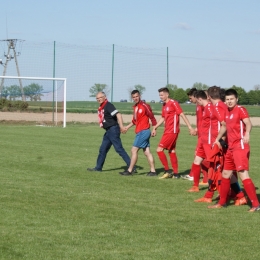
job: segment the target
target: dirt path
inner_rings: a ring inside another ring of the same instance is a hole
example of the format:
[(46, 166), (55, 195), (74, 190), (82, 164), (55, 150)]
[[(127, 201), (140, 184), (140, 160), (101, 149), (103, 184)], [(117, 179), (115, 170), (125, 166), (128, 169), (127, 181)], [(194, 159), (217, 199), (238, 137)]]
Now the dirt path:
[[(5, 121), (13, 121), (17, 122), (21, 121), (26, 122), (26, 121), (31, 122), (41, 123), (52, 122), (52, 113), (37, 113), (15, 112), (0, 112), (0, 122)], [(67, 122), (81, 122), (83, 123), (98, 122), (96, 114), (85, 114), (71, 113), (67, 113)], [(252, 117), (251, 119), (253, 126), (260, 126), (260, 117)], [(132, 116), (133, 115), (127, 115), (123, 114), (123, 119), (125, 124), (131, 122)], [(196, 117), (194, 116), (189, 116), (190, 115), (187, 116), (191, 124), (195, 125), (196, 123)], [(57, 118), (57, 121), (63, 121), (63, 115), (59, 114)], [(155, 116), (157, 120), (158, 118), (159, 120), (160, 116)], [(184, 123), (181, 118), (181, 124), (185, 124)]]

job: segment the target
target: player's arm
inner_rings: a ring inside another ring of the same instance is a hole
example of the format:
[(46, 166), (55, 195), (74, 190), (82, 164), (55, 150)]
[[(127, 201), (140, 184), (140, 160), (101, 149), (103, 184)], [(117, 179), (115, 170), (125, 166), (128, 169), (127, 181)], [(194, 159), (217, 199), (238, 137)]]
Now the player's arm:
[(225, 140), (226, 136), (225, 137), (226, 133), (226, 123), (227, 122), (223, 121), (219, 123), (221, 124), (221, 126), (219, 131), (218, 136), (217, 136), (215, 141), (214, 144), (217, 144), (220, 148), (223, 146), (221, 145), (219, 140), (221, 139)]
[(123, 125), (123, 119), (121, 113), (118, 112), (116, 115), (119, 126), (122, 133), (125, 133), (125, 129)]
[(246, 127), (246, 131), (245, 134), (243, 138), (243, 142), (247, 144), (248, 142), (249, 144), (250, 137), (250, 133), (252, 128), (252, 124), (250, 118), (245, 118), (241, 120), (244, 122), (244, 123)]
[(156, 130), (164, 121), (165, 120), (164, 117), (161, 117), (158, 121), (156, 125), (154, 126), (153, 127), (151, 135), (154, 136), (156, 136)]
[(192, 135), (196, 135), (196, 133), (194, 129), (192, 127), (188, 119), (184, 113), (182, 113), (184, 112), (180, 113), (180, 115), (185, 123), (189, 129), (190, 134)]
[(125, 134), (128, 130), (129, 129), (134, 125), (136, 125), (132, 122), (130, 123), (126, 126), (124, 127), (125, 131)]
[(145, 112), (146, 114), (149, 118), (152, 124), (152, 126), (155, 126), (157, 123), (157, 121), (154, 115), (150, 106), (146, 104), (144, 104)]

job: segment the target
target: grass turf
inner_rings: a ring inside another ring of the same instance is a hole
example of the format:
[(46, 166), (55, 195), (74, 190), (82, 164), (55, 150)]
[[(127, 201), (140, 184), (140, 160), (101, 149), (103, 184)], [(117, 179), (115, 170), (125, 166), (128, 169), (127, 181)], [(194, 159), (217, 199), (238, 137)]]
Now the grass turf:
[[(119, 176), (118, 172), (125, 168), (124, 163), (112, 148), (108, 155), (103, 172), (87, 172), (86, 167), (94, 167), (103, 132), (97, 125), (90, 124), (86, 126), (78, 125), (65, 128), (1, 125), (0, 130), (2, 151), (1, 155), (0, 242), (0, 259), (212, 259), (246, 259), (259, 258), (259, 213), (247, 213), (248, 206), (235, 207), (231, 205), (226, 209), (208, 210), (206, 204), (193, 203), (194, 199), (204, 195), (205, 186), (200, 193), (192, 194), (185, 191), (191, 186), (191, 182), (177, 179), (160, 180), (156, 177), (148, 177), (144, 175), (149, 171), (148, 164), (141, 151), (139, 152), (138, 173), (132, 177)], [(188, 173), (193, 157), (196, 138), (189, 136), (186, 128), (182, 127), (177, 146), (180, 174)], [(256, 186), (259, 186), (258, 166), (260, 146), (259, 142), (260, 128), (254, 128), (251, 135), (251, 165), (250, 174)], [(157, 137), (151, 139), (151, 146), (159, 174), (163, 171), (157, 157), (155, 150), (162, 132), (160, 127)], [(134, 136), (133, 128), (125, 135), (121, 135), (126, 150), (130, 151)]]

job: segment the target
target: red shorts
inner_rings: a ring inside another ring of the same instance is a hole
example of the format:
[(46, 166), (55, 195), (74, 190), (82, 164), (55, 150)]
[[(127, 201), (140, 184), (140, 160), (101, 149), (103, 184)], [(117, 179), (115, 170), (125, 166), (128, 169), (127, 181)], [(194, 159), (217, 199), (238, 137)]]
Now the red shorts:
[(172, 134), (170, 133), (168, 134), (163, 134), (163, 135), (158, 146), (164, 149), (169, 150), (174, 150), (176, 148), (176, 144), (178, 136), (178, 132), (177, 134), (172, 133)]
[(245, 147), (245, 149), (238, 149), (232, 150), (228, 149), (225, 155), (224, 166), (223, 170), (237, 170), (235, 171), (249, 170), (249, 159), (250, 151), (249, 147)]
[(207, 159), (207, 154), (209, 154), (212, 148), (211, 146), (213, 145), (209, 144), (202, 143), (200, 139), (199, 138), (196, 148), (196, 156), (198, 156), (205, 159), (206, 157)]

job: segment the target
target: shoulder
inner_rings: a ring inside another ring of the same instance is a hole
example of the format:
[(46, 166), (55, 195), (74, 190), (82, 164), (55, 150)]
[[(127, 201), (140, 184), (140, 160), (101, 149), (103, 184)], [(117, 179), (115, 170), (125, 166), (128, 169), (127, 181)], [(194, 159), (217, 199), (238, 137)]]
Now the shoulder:
[(240, 114), (245, 117), (249, 117), (247, 109), (245, 107), (238, 105), (237, 108), (238, 109)]

